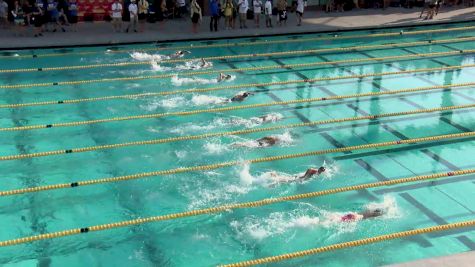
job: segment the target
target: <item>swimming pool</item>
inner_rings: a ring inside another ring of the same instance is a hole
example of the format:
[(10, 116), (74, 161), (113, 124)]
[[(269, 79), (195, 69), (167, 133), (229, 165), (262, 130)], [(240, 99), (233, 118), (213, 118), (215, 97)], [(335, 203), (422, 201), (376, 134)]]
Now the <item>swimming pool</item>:
[[(0, 263), (5, 266), (214, 266), (276, 255), (390, 233), (475, 219), (473, 195), (474, 175), (451, 175), (459, 170), (473, 169), (473, 108), (475, 79), (474, 51), (475, 23), (461, 23), (424, 27), (222, 40), (120, 46), (11, 51), (0, 53), (0, 117), (2, 188), (0, 194), (1, 223), (0, 241), (78, 228), (88, 233), (34, 241), (0, 248)], [(475, 233), (471, 227), (432, 233), (318, 254), (270, 264), (268, 266), (376, 266), (474, 250)], [(95, 231), (92, 226), (323, 190), (422, 175), (449, 172), (452, 177), (353, 191), (241, 209), (227, 209), (221, 212)], [(367, 208), (384, 210), (384, 216), (373, 219), (343, 222), (340, 217), (349, 212), (360, 212)], [(309, 168), (324, 165), (327, 171), (306, 181), (298, 181), (293, 177)], [(258, 149), (252, 140), (275, 135), (280, 139), (275, 146)], [(460, 133), (468, 135), (435, 140), (420, 140), (406, 144), (402, 140)], [(243, 90), (255, 93), (242, 102), (232, 104), (226, 100)], [(199, 58), (208, 58), (213, 67), (199, 69)], [(177, 50), (190, 50), (183, 58), (168, 58)], [(220, 83), (216, 79), (220, 72), (232, 75), (231, 79)], [(391, 141), (395, 143), (372, 148), (358, 146)], [(310, 151), (324, 151), (308, 155), (297, 154)], [(271, 114), (265, 123), (258, 117)], [(294, 155), (286, 159), (268, 157)]]

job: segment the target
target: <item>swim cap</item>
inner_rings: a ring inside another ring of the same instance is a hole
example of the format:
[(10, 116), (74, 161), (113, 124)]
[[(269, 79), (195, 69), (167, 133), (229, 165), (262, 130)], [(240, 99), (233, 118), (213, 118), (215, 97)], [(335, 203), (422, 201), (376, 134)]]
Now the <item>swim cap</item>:
[(346, 221), (352, 221), (356, 220), (356, 215), (352, 213), (349, 213), (341, 217), (341, 220), (345, 222)]

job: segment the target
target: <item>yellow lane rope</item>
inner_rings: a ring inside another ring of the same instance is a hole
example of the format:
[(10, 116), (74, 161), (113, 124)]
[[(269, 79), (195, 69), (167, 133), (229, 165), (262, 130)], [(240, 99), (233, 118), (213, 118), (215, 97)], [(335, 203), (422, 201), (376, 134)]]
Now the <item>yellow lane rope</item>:
[(282, 202), (293, 201), (317, 197), (351, 191), (387, 186), (391, 186), (395, 185), (422, 181), (452, 176), (457, 176), (471, 174), (475, 173), (475, 169), (467, 169), (452, 172), (448, 172), (425, 175), (409, 177), (392, 180), (369, 183), (311, 192), (302, 194), (286, 196), (274, 198), (270, 198), (249, 202), (245, 202), (230, 204), (198, 210), (194, 210), (157, 216), (136, 219), (105, 224), (67, 230), (31, 236), (3, 241), (0, 242), (0, 247), (10, 246), (42, 240), (62, 237), (97, 231), (101, 231), (153, 222), (172, 220), (181, 218), (190, 217), (208, 214), (213, 214), (235, 209), (252, 208), (269, 205)]
[[(243, 160), (236, 161), (231, 161), (207, 165), (203, 165), (187, 167), (182, 167), (174, 169), (156, 171), (119, 176), (96, 179), (68, 183), (56, 184), (33, 187), (16, 189), (4, 191), (0, 191), (0, 197), (5, 196), (45, 191), (93, 185), (108, 183), (114, 183), (122, 181), (141, 179), (148, 177), (177, 174), (198, 171), (208, 171), (226, 167), (235, 166), (243, 163)], [(275, 156), (246, 160), (247, 163), (251, 164), (297, 158), (320, 155), (340, 152), (360, 150), (399, 145), (404, 144), (409, 144), (432, 141), (470, 137), (475, 136), (475, 132), (467, 132), (463, 133), (451, 134), (409, 139), (368, 144), (321, 150)]]
[(244, 46), (251, 46), (264, 45), (279, 44), (298, 43), (318, 41), (337, 40), (367, 38), (389, 37), (409, 35), (417, 35), (437, 33), (473, 30), (475, 26), (465, 26), (463, 27), (449, 28), (428, 30), (424, 30), (404, 32), (405, 31), (396, 32), (373, 34), (352, 35), (344, 36), (336, 34), (330, 37), (322, 37), (306, 38), (290, 40), (279, 40), (251, 42), (239, 42), (201, 45), (193, 44), (182, 46), (143, 48), (139, 49), (117, 50), (110, 50), (98, 52), (99, 51), (90, 51), (67, 53), (51, 53), (45, 54), (23, 55), (16, 55), (0, 56), (0, 58), (29, 58), (50, 57), (59, 56), (82, 55), (107, 54), (138, 52), (155, 51), (192, 49), (209, 48), (235, 47)]
[(372, 120), (382, 118), (400, 116), (405, 116), (417, 114), (470, 108), (474, 108), (475, 104), (468, 104), (466, 105), (450, 106), (427, 109), (422, 109), (400, 112), (389, 113), (361, 116), (343, 118), (308, 122), (283, 125), (261, 128), (238, 130), (234, 131), (211, 133), (197, 135), (174, 137), (159, 139), (137, 141), (104, 145), (59, 150), (40, 152), (25, 154), (20, 154), (4, 156), (0, 156), (0, 161), (42, 157), (65, 154), (78, 153), (110, 149), (122, 148), (123, 147), (147, 145), (159, 144), (182, 141), (189, 140), (193, 140), (224, 136), (239, 135), (262, 132), (285, 129), (314, 126), (319, 125), (354, 121), (365, 120)]
[[(180, 76), (192, 76), (213, 74), (226, 73), (279, 69), (286, 69), (312, 67), (318, 66), (371, 61), (379, 61), (406, 58), (423, 57), (421, 58), (437, 55), (452, 55), (470, 53), (475, 52), (475, 50), (468, 50), (464, 51), (459, 51), (441, 52), (421, 54), (415, 54), (399, 56), (392, 56), (376, 58), (368, 58), (344, 60), (324, 62), (302, 63), (297, 64), (279, 65), (264, 66), (217, 70), (193, 71), (180, 73)], [(178, 75), (176, 74), (161, 74), (159, 75), (136, 76), (105, 78), (101, 79), (81, 80), (74, 81), (52, 82), (23, 84), (5, 85), (0, 85), (0, 89), (11, 89), (33, 87), (55, 86), (64, 85), (76, 85), (121, 81), (132, 81), (148, 79), (156, 79), (171, 78)], [(451, 66), (435, 68), (429, 68), (414, 70), (391, 72), (393, 74), (415, 73), (425, 71), (433, 71), (455, 69), (475, 66), (475, 64), (468, 64), (461, 66)], [(373, 74), (354, 75), (355, 78), (375, 76), (374, 72)], [(320, 78), (326, 80), (339, 79), (334, 77), (332, 78)]]
[[(17, 108), (39, 106), (62, 104), (74, 104), (86, 102), (117, 100), (134, 100), (138, 98), (156, 96), (161, 96), (190, 93), (200, 93), (214, 91), (234, 89), (241, 89), (253, 87), (264, 87), (278, 85), (282, 85), (304, 83), (312, 83), (317, 79), (300, 79), (298, 80), (291, 80), (263, 83), (257, 83), (223, 86), (208, 88), (193, 88), (182, 90), (167, 91), (154, 93), (143, 93), (137, 94), (117, 95), (100, 97), (76, 99), (48, 101), (34, 102), (10, 104), (0, 104), (0, 108)], [(467, 83), (462, 83), (442, 85), (422, 87), (400, 90), (394, 90), (386, 93), (412, 92), (436, 89), (442, 89), (460, 87), (471, 86), (475, 85), (475, 82), (471, 82)], [(333, 96), (326, 99), (333, 99)], [(384, 93), (376, 93), (380, 95)]]
[(283, 261), (295, 258), (307, 256), (320, 253), (342, 249), (370, 244), (385, 241), (407, 237), (417, 235), (428, 233), (444, 231), (475, 226), (475, 220), (466, 221), (446, 224), (423, 228), (399, 232), (388, 234), (341, 243), (295, 252), (262, 258), (230, 264), (218, 265), (221, 267), (244, 267)]
[[(282, 56), (308, 54), (312, 54), (328, 52), (343, 51), (348, 51), (392, 48), (416, 46), (434, 44), (452, 43), (461, 42), (474, 41), (475, 37), (465, 37), (463, 38), (456, 38), (440, 40), (435, 40), (411, 42), (395, 44), (369, 45), (345, 47), (318, 49), (302, 50), (278, 52), (260, 53), (248, 54), (228, 55), (198, 58), (187, 58), (163, 60), (159, 61), (160, 64), (165, 63), (176, 63), (204, 59), (208, 61), (224, 60), (257, 57), (265, 57)], [(42, 67), (32, 68), (10, 69), (0, 69), (0, 73), (13, 73), (26, 72), (47, 71), (68, 70), (89, 69), (94, 68), (117, 67), (121, 67), (143, 65), (149, 65), (155, 61), (143, 61), (141, 62), (130, 62), (110, 63), (83, 65), (66, 66), (56, 67)], [(443, 53), (438, 55), (440, 53), (428, 53), (424, 55), (426, 56), (442, 56), (461, 53), (458, 51), (452, 51), (448, 54)], [(367, 59), (370, 60), (379, 60), (377, 59)], [(464, 50), (468, 53), (469, 50)], [(421, 56), (425, 54), (419, 54)]]
[[(338, 96), (334, 97), (324, 97), (284, 101), (265, 103), (223, 107), (188, 111), (183, 111), (160, 113), (128, 116), (108, 118), (92, 120), (47, 124), (11, 127), (0, 128), (0, 131), (20, 131), (60, 127), (73, 127), (103, 123), (122, 121), (159, 118), (174, 116), (187, 116), (206, 113), (225, 112), (237, 110), (283, 105), (305, 103), (318, 101), (322, 101), (330, 99), (338, 99), (347, 98), (350, 96)], [(371, 75), (375, 76), (375, 74), (364, 74), (362, 75), (356, 75), (335, 77), (323, 78), (319, 78), (319, 80), (325, 79), (332, 80), (349, 77), (353, 78), (362, 76), (367, 77)], [(371, 93), (351, 95), (351, 97), (362, 96), (392, 94), (391, 92), (374, 92), (376, 93)], [(423, 88), (415, 88), (413, 89), (408, 89), (396, 91), (394, 93), (423, 91), (427, 89)], [(402, 71), (396, 72), (379, 73), (379, 75), (399, 74), (406, 71)], [(440, 88), (440, 85), (435, 87)]]

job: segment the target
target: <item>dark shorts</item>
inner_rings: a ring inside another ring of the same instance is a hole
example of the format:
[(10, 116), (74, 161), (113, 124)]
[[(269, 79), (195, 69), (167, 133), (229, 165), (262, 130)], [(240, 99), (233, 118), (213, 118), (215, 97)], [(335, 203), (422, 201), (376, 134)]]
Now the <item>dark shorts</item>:
[(68, 18), (69, 23), (72, 24), (76, 24), (78, 21), (78, 16), (73, 16), (69, 15)]
[(431, 9), (436, 7), (436, 5), (434, 4), (429, 4), (429, 8), (431, 8)]
[(298, 11), (295, 12), (301, 16), (303, 16), (303, 13)]
[(193, 14), (193, 15), (191, 19), (193, 23), (198, 23), (200, 17), (198, 13), (197, 13)]
[(138, 20), (146, 20), (147, 16), (147, 14), (138, 14)]
[(44, 17), (40, 15), (37, 15), (33, 16), (33, 23), (35, 27), (41, 27), (44, 23)]
[(183, 7), (179, 7), (179, 10), (180, 14), (186, 14), (187, 13), (187, 9), (186, 6), (181, 6)]
[(285, 11), (279, 11), (279, 19), (280, 21), (284, 21), (287, 20), (287, 12)]

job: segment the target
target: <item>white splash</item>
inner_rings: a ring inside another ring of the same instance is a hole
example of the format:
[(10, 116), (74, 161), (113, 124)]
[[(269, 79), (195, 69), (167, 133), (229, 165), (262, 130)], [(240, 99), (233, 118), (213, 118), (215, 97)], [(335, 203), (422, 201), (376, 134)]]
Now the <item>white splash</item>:
[(175, 86), (180, 86), (190, 84), (195, 84), (193, 85), (200, 84), (215, 84), (218, 82), (217, 79), (213, 79), (197, 78), (180, 78), (176, 75), (171, 78), (171, 83)]
[(229, 151), (229, 149), (227, 145), (223, 144), (219, 141), (215, 141), (215, 142), (208, 141), (203, 145), (203, 149), (204, 149), (206, 154), (214, 155), (218, 155), (223, 153), (227, 151)]
[(168, 59), (169, 57), (164, 55), (156, 54), (150, 54), (142, 52), (134, 52), (129, 55), (134, 59), (140, 61), (154, 61), (158, 62), (165, 59)]
[(151, 66), (153, 71), (161, 71), (159, 72), (169, 71), (173, 69), (174, 68), (169, 67), (165, 67), (160, 65), (157, 61), (151, 61)]
[(216, 96), (202, 95), (193, 95), (192, 99), (190, 100), (192, 101), (194, 105), (199, 106), (206, 105), (210, 105), (223, 104), (228, 102), (228, 99), (226, 98)]
[(283, 119), (284, 116), (282, 114), (278, 113), (271, 113), (261, 116), (257, 117), (253, 117), (249, 119), (249, 120), (258, 125), (265, 123), (273, 123)]
[(151, 100), (144, 104), (140, 104), (140, 108), (149, 111), (154, 111), (158, 109), (159, 107), (168, 108), (168, 109), (173, 108), (184, 106), (187, 102), (185, 98), (180, 96), (178, 97), (174, 97), (163, 99), (159, 98), (155, 98)]
[(380, 209), (384, 211), (384, 215), (380, 217), (383, 219), (392, 219), (401, 217), (401, 213), (397, 204), (396, 200), (393, 196), (389, 195), (385, 195), (382, 202), (372, 202), (365, 205), (365, 209), (370, 210)]
[(175, 151), (175, 153), (176, 157), (180, 159), (184, 159), (188, 154), (188, 152), (183, 150), (179, 151)]

